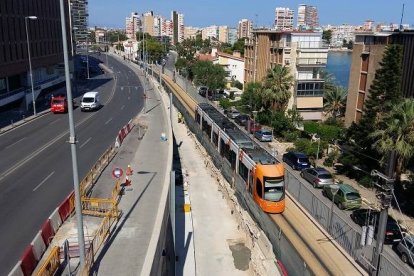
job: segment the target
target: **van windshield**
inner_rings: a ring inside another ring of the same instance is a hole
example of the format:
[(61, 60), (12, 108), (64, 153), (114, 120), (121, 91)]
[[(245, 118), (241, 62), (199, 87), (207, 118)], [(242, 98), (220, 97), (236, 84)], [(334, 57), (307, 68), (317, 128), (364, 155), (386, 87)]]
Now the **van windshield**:
[(88, 103), (93, 103), (94, 102), (94, 98), (90, 97), (84, 97), (82, 100), (83, 102)]
[(350, 192), (352, 193), (348, 193), (346, 196), (348, 200), (356, 200), (361, 198), (359, 194), (358, 193)]

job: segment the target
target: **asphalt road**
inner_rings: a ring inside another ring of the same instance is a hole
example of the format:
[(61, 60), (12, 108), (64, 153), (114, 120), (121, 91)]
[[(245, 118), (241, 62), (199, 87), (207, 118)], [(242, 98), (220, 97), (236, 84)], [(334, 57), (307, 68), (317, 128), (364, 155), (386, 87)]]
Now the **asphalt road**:
[[(17, 262), (25, 248), (31, 242), (43, 223), (55, 209), (73, 189), (72, 165), (70, 147), (67, 142), (69, 134), (68, 115), (49, 113), (0, 136), (0, 246), (0, 275), (6, 275)], [(85, 83), (84, 91), (99, 91), (101, 95), (101, 100), (104, 106), (96, 112), (81, 112), (79, 107), (74, 110), (74, 118), (77, 141), (78, 172), (81, 181), (105, 150), (114, 142), (120, 128), (143, 109), (143, 90), (137, 76), (126, 66), (113, 59), (102, 54), (99, 58), (113, 69), (114, 75), (108, 73), (99, 75)], [(77, 98), (78, 105), (81, 98)]]

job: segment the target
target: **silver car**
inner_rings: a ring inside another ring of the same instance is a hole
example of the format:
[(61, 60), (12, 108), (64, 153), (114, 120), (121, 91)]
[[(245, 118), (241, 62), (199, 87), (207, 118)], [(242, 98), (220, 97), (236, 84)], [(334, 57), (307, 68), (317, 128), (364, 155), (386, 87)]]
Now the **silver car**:
[(322, 187), (325, 185), (329, 185), (334, 184), (334, 179), (331, 173), (329, 173), (326, 169), (322, 168), (309, 168), (301, 171), (300, 175), (306, 180), (312, 184), (314, 188)]
[(408, 236), (407, 236), (402, 239), (397, 246), (397, 250), (400, 256), (401, 256), (401, 260), (405, 263), (410, 263), (408, 264), (414, 265), (414, 236), (412, 235)]

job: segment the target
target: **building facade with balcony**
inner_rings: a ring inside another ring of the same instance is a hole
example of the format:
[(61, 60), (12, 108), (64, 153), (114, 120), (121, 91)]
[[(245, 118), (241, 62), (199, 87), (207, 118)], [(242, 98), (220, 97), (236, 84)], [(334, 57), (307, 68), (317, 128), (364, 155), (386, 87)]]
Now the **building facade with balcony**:
[(88, 9), (88, 0), (70, 0), (71, 20), (71, 25), (74, 32), (74, 38), (73, 38), (77, 45), (81, 44), (85, 46), (88, 38), (88, 16), (89, 18)]
[(294, 11), (288, 8), (284, 7), (277, 7), (275, 10), (275, 16), (274, 25), (275, 29), (280, 30), (293, 30), (294, 22)]
[[(0, 18), (5, 27), (0, 29), (0, 107), (13, 103), (17, 104), (26, 99), (26, 107), (32, 100), (29, 64), (29, 57), (27, 48), (28, 44), (25, 27), (26, 23), (28, 32), (33, 75), (34, 91), (35, 98), (45, 89), (52, 87), (64, 81), (64, 77), (60, 73), (61, 64), (63, 63), (63, 52), (59, 1), (49, 0), (42, 1), (28, 0), (15, 0), (13, 1), (0, 1)], [(65, 9), (68, 13), (66, 15), (68, 29), (69, 31), (69, 8), (65, 0)], [(27, 16), (37, 16), (35, 20), (26, 19)], [(68, 31), (68, 45), (70, 45), (70, 36)]]
[(289, 32), (270, 30), (257, 30), (253, 32), (253, 39), (247, 40), (245, 46), (245, 83), (256, 81), (262, 81), (265, 77), (268, 71), (278, 64), (288, 66), (291, 73), (294, 77), (295, 82), (291, 90), (292, 95), (287, 108), (296, 108), (305, 120), (321, 120), (323, 111), (323, 91), (324, 81), (321, 75), (321, 70), (326, 67), (328, 51), (328, 46), (323, 44), (322, 39), (322, 33), (318, 32), (303, 32), (295, 31)]
[(226, 79), (228, 88), (229, 86), (233, 80), (236, 80), (243, 84), (244, 82), (244, 58), (241, 57), (240, 53), (236, 52), (231, 55), (226, 53), (220, 52), (216, 52), (216, 57), (213, 61), (214, 64), (218, 64), (222, 66), (226, 72), (228, 74)]
[(243, 19), (239, 21), (238, 28), (238, 38), (252, 38), (253, 24), (251, 20), (245, 19)]
[(352, 56), (352, 62), (350, 72), (346, 110), (345, 117), (345, 125), (349, 126), (354, 122), (358, 123), (363, 115), (364, 107), (365, 102), (369, 95), (369, 90), (374, 80), (376, 71), (380, 66), (386, 47), (390, 44), (398, 44), (403, 46), (403, 51), (401, 89), (402, 95), (407, 98), (414, 97), (414, 68), (413, 64), (414, 56), (414, 31), (405, 31), (403, 32), (366, 32), (356, 33), (354, 46)]

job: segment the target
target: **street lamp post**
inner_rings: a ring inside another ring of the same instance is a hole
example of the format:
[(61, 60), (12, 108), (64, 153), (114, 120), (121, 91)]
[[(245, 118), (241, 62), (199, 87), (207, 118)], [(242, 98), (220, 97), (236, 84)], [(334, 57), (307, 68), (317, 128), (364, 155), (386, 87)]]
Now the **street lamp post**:
[(90, 32), (88, 32), (87, 35), (86, 39), (87, 39), (86, 46), (86, 50), (87, 66), (87, 79), (90, 79), (89, 64), (89, 36)]
[(72, 162), (73, 178), (74, 189), (75, 203), (75, 208), (77, 219), (77, 231), (78, 236), (79, 252), (80, 265), (83, 269), (85, 262), (85, 246), (83, 225), (82, 210), (80, 192), (80, 184), (79, 180), (77, 159), (76, 144), (76, 139), (73, 115), (73, 111), (72, 94), (69, 70), (68, 45), (67, 43), (66, 24), (64, 0), (60, 0), (60, 12), (61, 26), (63, 49), (65, 72), (66, 85), (68, 102), (69, 131), (69, 140), (71, 151)]
[(37, 115), (36, 108), (34, 91), (33, 76), (32, 66), (31, 61), (31, 57), (30, 46), (28, 28), (28, 20), (37, 20), (37, 16), (26, 16), (25, 19), (25, 24), (27, 43), (27, 47), (29, 64), (30, 76), (31, 86), (32, 98), (33, 104), (33, 108), (34, 116), (36, 116)]

